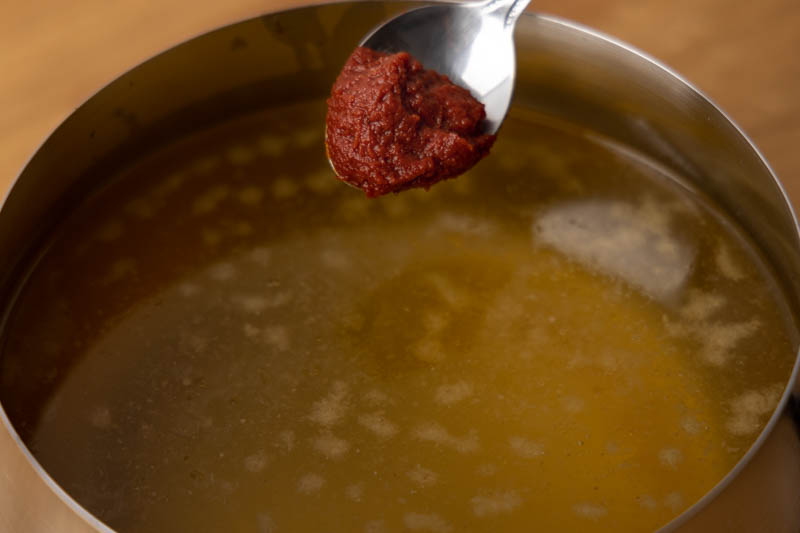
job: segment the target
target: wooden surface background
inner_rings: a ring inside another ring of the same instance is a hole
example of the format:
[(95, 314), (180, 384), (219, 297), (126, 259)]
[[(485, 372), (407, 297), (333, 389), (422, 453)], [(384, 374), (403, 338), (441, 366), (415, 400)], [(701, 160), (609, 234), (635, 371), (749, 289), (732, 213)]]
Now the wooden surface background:
[[(124, 71), (165, 48), (213, 28), (279, 8), (304, 3), (299, 0), (0, 0), (0, 190), (3, 194), (26, 161), (53, 128), (91, 94)], [(536, 10), (563, 16), (604, 31), (638, 47), (667, 63), (712, 97), (752, 137), (786, 185), (796, 205), (800, 205), (800, 0), (533, 0)]]

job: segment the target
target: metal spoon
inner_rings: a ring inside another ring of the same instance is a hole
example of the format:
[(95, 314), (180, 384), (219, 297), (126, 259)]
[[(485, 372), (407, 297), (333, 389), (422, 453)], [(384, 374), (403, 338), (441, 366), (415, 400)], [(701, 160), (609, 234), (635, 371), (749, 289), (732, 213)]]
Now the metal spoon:
[(445, 3), (414, 9), (393, 18), (375, 29), (363, 39), (360, 45), (379, 51), (391, 53), (405, 51), (421, 62), (424, 67), (446, 75), (456, 84), (468, 89), (475, 98), (485, 105), (485, 133), (496, 133), (508, 111), (513, 91), (516, 67), (513, 33), (517, 19), (531, 0), (485, 0), (475, 3)]

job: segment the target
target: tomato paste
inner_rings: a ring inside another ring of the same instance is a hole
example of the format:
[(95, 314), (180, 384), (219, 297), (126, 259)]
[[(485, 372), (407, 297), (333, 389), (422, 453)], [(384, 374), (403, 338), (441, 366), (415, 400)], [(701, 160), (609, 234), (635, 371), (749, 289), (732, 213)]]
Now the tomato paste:
[(359, 47), (351, 55), (334, 84), (328, 103), (326, 143), (329, 157), (340, 179), (365, 191), (367, 196), (374, 197), (415, 187), (427, 188), (441, 180), (454, 177), (468, 170), (487, 154), (495, 139), (494, 135), (482, 134), (485, 109), (467, 90), (452, 83), (447, 76), (426, 69), (406, 52), (390, 54)]

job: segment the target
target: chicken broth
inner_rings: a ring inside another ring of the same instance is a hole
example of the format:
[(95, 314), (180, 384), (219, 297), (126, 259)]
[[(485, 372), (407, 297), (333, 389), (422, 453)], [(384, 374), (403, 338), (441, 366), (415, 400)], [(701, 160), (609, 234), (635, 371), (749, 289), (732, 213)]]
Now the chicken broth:
[(185, 531), (289, 532), (644, 531), (662, 526), (709, 491), (747, 451), (774, 410), (791, 371), (796, 333), (768, 268), (734, 226), (703, 198), (654, 165), (591, 135), (519, 109), (512, 110), (491, 156), (466, 175), (431, 189), (372, 199), (336, 181), (323, 157), (322, 101), (271, 110), (188, 137), (125, 170), (66, 219), (33, 269), (8, 320), (0, 377), (3, 404), (27, 445), (51, 476), (83, 506), (120, 532)]

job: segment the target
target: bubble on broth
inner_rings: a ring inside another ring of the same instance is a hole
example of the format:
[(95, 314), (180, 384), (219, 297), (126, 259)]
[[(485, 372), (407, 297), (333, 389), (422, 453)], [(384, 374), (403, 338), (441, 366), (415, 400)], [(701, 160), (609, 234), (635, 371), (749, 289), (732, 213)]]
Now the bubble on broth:
[(574, 513), (581, 517), (596, 521), (605, 517), (608, 513), (608, 509), (602, 505), (594, 503), (580, 503), (573, 506)]
[(284, 154), (289, 142), (287, 136), (279, 134), (263, 134), (258, 138), (257, 145), (260, 152), (263, 156), (270, 157), (278, 157)]
[(268, 307), (269, 307), (269, 300), (264, 296), (252, 294), (248, 294), (246, 295), (237, 295), (234, 299), (240, 308), (245, 311), (251, 313), (256, 314), (260, 313)]
[(691, 321), (702, 321), (706, 320), (723, 307), (726, 302), (724, 297), (715, 294), (709, 293), (695, 289), (690, 289), (688, 293), (687, 301), (681, 309), (680, 314), (683, 319)]
[(433, 334), (439, 333), (447, 327), (451, 320), (449, 316), (445, 313), (431, 310), (429, 310), (424, 313), (423, 322), (424, 326), (428, 333)]
[(408, 478), (418, 486), (422, 488), (433, 486), (438, 482), (439, 477), (437, 473), (418, 464), (406, 473)]
[(716, 366), (724, 365), (730, 358), (737, 344), (743, 340), (751, 336), (760, 328), (760, 323), (756, 318), (745, 322), (724, 324), (710, 324), (699, 330), (697, 334), (702, 336), (702, 341), (703, 347), (701, 353), (706, 362)]
[(312, 127), (310, 128), (302, 129), (295, 132), (292, 137), (293, 143), (302, 148), (308, 148), (316, 144), (322, 143), (322, 133), (321, 128)]
[(715, 263), (720, 273), (726, 278), (732, 281), (740, 281), (744, 279), (745, 274), (742, 268), (734, 259), (728, 247), (722, 243), (718, 243), (715, 255)]
[(186, 180), (186, 173), (178, 171), (180, 172), (173, 172), (154, 186), (151, 190), (154, 197), (160, 200), (166, 199), (166, 197), (180, 189), (183, 184)]
[(440, 385), (435, 392), (435, 401), (441, 405), (447, 406), (455, 404), (470, 397), (473, 393), (473, 389), (472, 385), (463, 381), (461, 381), (456, 383)]
[(288, 351), (290, 347), (290, 339), (288, 330), (285, 326), (279, 325), (269, 325), (264, 328), (263, 337), (264, 342), (282, 352)]
[(371, 389), (363, 395), (363, 400), (368, 404), (372, 406), (378, 407), (386, 405), (391, 403), (391, 400), (388, 395), (384, 392), (378, 389)]
[(248, 222), (244, 220), (233, 220), (228, 223), (228, 227), (233, 235), (240, 237), (248, 236), (252, 234), (254, 230), (252, 225)]
[(646, 201), (633, 205), (619, 201), (591, 199), (572, 202), (545, 209), (536, 219), (533, 226), (534, 241), (554, 248), (584, 264), (628, 283), (659, 299), (666, 299), (673, 295), (685, 285), (693, 263), (696, 252), (670, 229), (669, 214), (661, 207)]
[(471, 503), (474, 514), (479, 517), (501, 514), (511, 512), (522, 504), (522, 497), (515, 491), (506, 491), (504, 492), (496, 492), (485, 495), (476, 496), (471, 499)]
[(237, 166), (242, 166), (253, 162), (256, 157), (256, 151), (244, 145), (232, 146), (227, 150), (226, 155), (227, 158), (230, 163)]
[(358, 423), (380, 438), (390, 438), (396, 435), (398, 431), (397, 425), (389, 421), (383, 411), (377, 411), (377, 412), (365, 414), (358, 417)]
[(230, 195), (230, 188), (226, 185), (217, 185), (209, 188), (203, 193), (195, 198), (192, 207), (192, 212), (196, 215), (206, 215), (216, 210), (221, 202), (225, 200)]
[(658, 503), (656, 501), (652, 496), (648, 495), (643, 495), (641, 496), (637, 496), (636, 500), (640, 506), (648, 510), (654, 510), (658, 507)]
[(136, 260), (132, 258), (122, 258), (113, 262), (110, 268), (106, 274), (101, 280), (101, 284), (108, 285), (121, 281), (136, 275), (138, 269)]
[(290, 302), (292, 298), (290, 291), (282, 291), (269, 294), (236, 294), (232, 296), (232, 300), (244, 311), (254, 314), (261, 314), (265, 309), (280, 307)]
[(345, 270), (351, 267), (351, 261), (347, 254), (340, 250), (328, 248), (322, 251), (320, 254), (321, 263), (325, 266), (332, 269)]
[(91, 411), (90, 418), (90, 422), (93, 427), (100, 429), (106, 429), (110, 427), (112, 422), (111, 413), (109, 408), (105, 406), (100, 406)]
[(272, 254), (269, 248), (265, 246), (255, 246), (248, 252), (248, 256), (252, 261), (261, 266), (265, 266), (269, 265)]
[(281, 176), (274, 179), (271, 186), (271, 191), (274, 198), (278, 200), (288, 199), (295, 196), (298, 192), (299, 187), (292, 178), (285, 176)]
[(473, 430), (469, 431), (466, 435), (460, 437), (452, 434), (440, 424), (431, 422), (418, 426), (414, 432), (414, 436), (419, 440), (429, 442), (452, 449), (461, 453), (467, 454), (476, 452), (479, 448), (479, 441), (477, 433)]
[(221, 232), (215, 229), (211, 228), (203, 228), (201, 231), (201, 236), (204, 244), (208, 246), (213, 247), (219, 244), (222, 240), (223, 236)]
[(701, 345), (698, 353), (704, 362), (710, 365), (719, 367), (725, 365), (730, 359), (739, 343), (755, 334), (761, 326), (760, 320), (754, 319), (743, 322), (726, 323), (706, 321), (694, 321), (674, 322), (664, 318), (668, 333), (674, 337), (681, 338), (691, 338)]
[(299, 493), (308, 495), (318, 493), (326, 483), (326, 479), (317, 474), (309, 473), (300, 478), (297, 484), (297, 490)]
[(314, 193), (322, 195), (327, 195), (332, 193), (341, 185), (332, 171), (328, 168), (324, 168), (320, 170), (309, 174), (305, 177), (304, 184), (306, 188)]
[(344, 418), (349, 408), (348, 399), (349, 390), (346, 384), (341, 381), (336, 381), (327, 395), (314, 403), (309, 419), (318, 424), (325, 427), (333, 426), (341, 422)]
[(363, 497), (364, 487), (362, 483), (348, 485), (345, 489), (345, 494), (348, 499), (357, 502), (361, 502)]
[(246, 471), (253, 473), (258, 473), (264, 470), (267, 465), (269, 460), (267, 456), (264, 451), (260, 451), (256, 453), (245, 457), (244, 462), (244, 467)]
[(708, 428), (704, 424), (695, 418), (690, 416), (687, 416), (681, 420), (681, 428), (687, 433), (691, 435), (695, 435)]
[(102, 225), (95, 233), (95, 239), (104, 242), (111, 242), (120, 238), (123, 233), (123, 224), (120, 220), (111, 220)]
[(248, 322), (243, 324), (243, 332), (246, 337), (252, 339), (257, 337), (261, 333), (261, 329)]
[(375, 521), (370, 521), (366, 523), (364, 529), (364, 533), (385, 533), (387, 530), (383, 520), (373, 520)]
[(229, 262), (219, 262), (219, 263), (212, 265), (208, 270), (209, 277), (214, 280), (222, 282), (232, 280), (237, 274), (236, 266)]
[(126, 213), (143, 220), (151, 219), (156, 213), (159, 210), (154, 201), (143, 195), (132, 200), (125, 205), (124, 209)]
[(408, 530), (435, 533), (449, 533), (454, 530), (451, 524), (450, 524), (439, 515), (435, 513), (424, 513), (410, 512), (403, 515), (403, 523)]
[(181, 296), (188, 297), (194, 296), (200, 292), (200, 287), (194, 283), (188, 282), (182, 282), (178, 284), (178, 291)]
[(341, 459), (350, 449), (350, 442), (338, 437), (327, 431), (316, 437), (313, 443), (314, 449), (328, 459)]
[(419, 360), (428, 363), (439, 363), (445, 360), (446, 354), (441, 342), (437, 339), (423, 338), (414, 345), (413, 350), (414, 356)]
[(273, 518), (267, 513), (262, 512), (257, 515), (256, 519), (257, 529), (257, 533), (277, 533), (278, 530), (275, 522)]
[(677, 513), (679, 511), (683, 509), (685, 505), (683, 496), (678, 492), (671, 492), (664, 498), (663, 502), (664, 506), (668, 508)]
[(208, 175), (219, 168), (222, 163), (222, 159), (220, 155), (213, 154), (198, 158), (189, 166), (192, 172), (202, 175)]
[(444, 300), (448, 306), (454, 309), (462, 308), (469, 300), (467, 292), (461, 288), (457, 287), (452, 281), (441, 275), (436, 273), (430, 273), (425, 276), (425, 281), (433, 287), (438, 295)]
[(584, 410), (586, 404), (583, 398), (577, 396), (571, 395), (567, 395), (562, 397), (560, 401), (562, 406), (564, 410), (568, 413), (574, 414), (579, 413)]
[(445, 212), (437, 216), (431, 226), (431, 231), (438, 231), (453, 232), (468, 235), (475, 235), (485, 237), (495, 234), (497, 230), (495, 225), (485, 219), (481, 219), (459, 213)]
[(488, 464), (483, 464), (478, 466), (476, 470), (476, 474), (482, 477), (489, 477), (493, 476), (497, 474), (497, 465), (490, 463), (486, 463)]
[(763, 426), (763, 419), (773, 412), (783, 391), (783, 387), (780, 383), (757, 390), (748, 391), (736, 397), (730, 401), (730, 414), (726, 426), (729, 432), (735, 435), (745, 435), (757, 433)]
[(542, 456), (545, 452), (544, 447), (541, 443), (517, 436), (513, 436), (509, 438), (509, 444), (514, 453), (519, 456), (526, 459), (530, 459)]
[(284, 430), (278, 433), (278, 446), (283, 450), (287, 452), (291, 452), (295, 447), (296, 437), (294, 430)]
[(662, 448), (658, 454), (659, 460), (662, 465), (666, 467), (673, 468), (677, 468), (683, 459), (683, 453), (679, 449), (675, 448)]
[(246, 206), (257, 206), (261, 204), (264, 194), (264, 189), (258, 186), (251, 185), (241, 188), (236, 195), (240, 203)]

